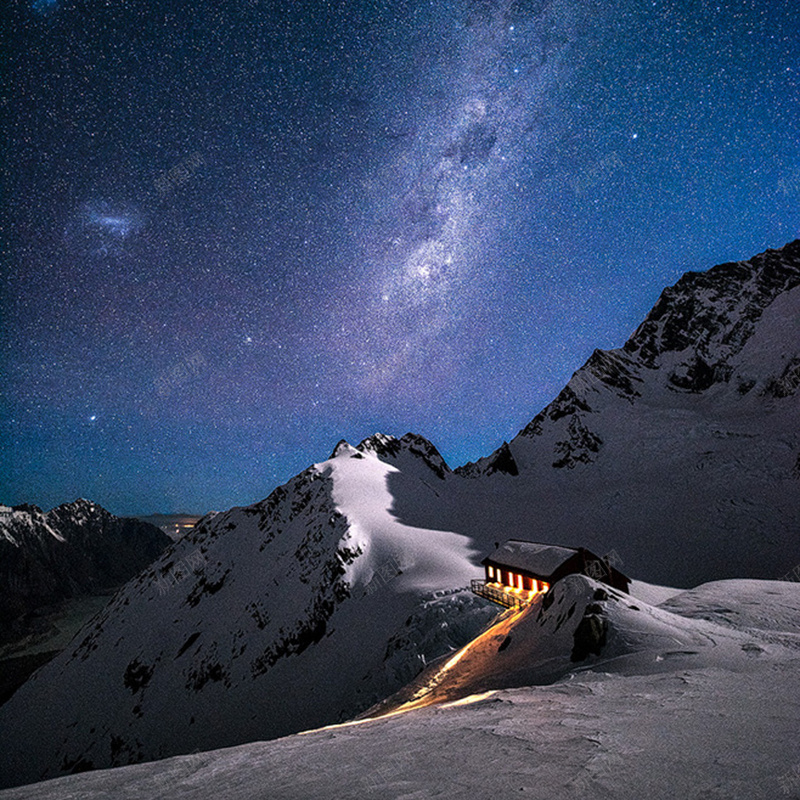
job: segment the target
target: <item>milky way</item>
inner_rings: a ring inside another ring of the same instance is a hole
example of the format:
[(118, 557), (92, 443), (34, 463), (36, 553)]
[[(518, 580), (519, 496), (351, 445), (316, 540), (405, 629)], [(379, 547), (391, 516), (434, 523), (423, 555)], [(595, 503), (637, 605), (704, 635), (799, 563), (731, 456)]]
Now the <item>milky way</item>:
[[(344, 318), (338, 319), (346, 353), (356, 369), (348, 374), (369, 397), (397, 394), (416, 403), (428, 403), (458, 378), (456, 369), (465, 348), (486, 348), (480, 337), (482, 304), (500, 267), (488, 255), (502, 229), (504, 203), (527, 151), (548, 151), (553, 133), (545, 131), (539, 120), (553, 102), (553, 84), (567, 73), (562, 63), (572, 41), (576, 20), (566, 4), (551, 4), (528, 10), (512, 3), (451, 7), (451, 15), (434, 17), (428, 24), (435, 30), (441, 56), (413, 93), (399, 93), (399, 110), (387, 128), (398, 141), (384, 161), (364, 176), (367, 204), (373, 214), (359, 232), (363, 277), (352, 284)], [(458, 333), (465, 329), (476, 335), (470, 344)], [(426, 105), (425, 98), (441, 98), (441, 102)]]
[(488, 452), (531, 420), (596, 347), (620, 346), (665, 287), (685, 271), (747, 256), (797, 237), (800, 178), (797, 22), (792, 4), (520, 0), (447, 0), (431, 3), (195, 3), (189, 15), (165, 3), (86, 4), (36, 1), (7, 10), (2, 45), (10, 61), (1, 97), (8, 191), (3, 198), (2, 449), (6, 455), (0, 501), (52, 505), (84, 494), (120, 513), (204, 510), (254, 501), (328, 451), (338, 439), (414, 430), (433, 439), (453, 465)]

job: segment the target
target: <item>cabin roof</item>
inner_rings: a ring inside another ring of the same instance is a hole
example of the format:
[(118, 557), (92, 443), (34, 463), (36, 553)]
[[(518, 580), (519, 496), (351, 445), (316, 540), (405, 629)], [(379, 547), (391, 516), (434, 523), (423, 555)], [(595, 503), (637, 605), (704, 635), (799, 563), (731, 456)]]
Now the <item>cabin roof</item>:
[(502, 566), (519, 569), (544, 577), (552, 575), (563, 563), (577, 553), (576, 549), (553, 545), (512, 539), (499, 546), (496, 550), (484, 559), (482, 563), (491, 562)]

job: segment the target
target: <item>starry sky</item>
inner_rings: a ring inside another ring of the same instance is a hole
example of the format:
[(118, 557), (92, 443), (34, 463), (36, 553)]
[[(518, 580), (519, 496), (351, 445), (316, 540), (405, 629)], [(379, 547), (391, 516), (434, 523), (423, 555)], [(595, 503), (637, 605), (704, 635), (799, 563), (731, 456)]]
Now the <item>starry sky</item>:
[(800, 26), (793, 3), (583, 0), (251, 0), (181, 3), (158, 0), (10, 0), (2, 9), (2, 282), (0, 286), (0, 501), (51, 506), (83, 495), (120, 514), (211, 510), (254, 502), (303, 468), (327, 457), (338, 439), (412, 430), (433, 440), (452, 467), (487, 454), (525, 425), (554, 396), (595, 347), (620, 347), (656, 300), (685, 271), (743, 258), (797, 238), (800, 185)]

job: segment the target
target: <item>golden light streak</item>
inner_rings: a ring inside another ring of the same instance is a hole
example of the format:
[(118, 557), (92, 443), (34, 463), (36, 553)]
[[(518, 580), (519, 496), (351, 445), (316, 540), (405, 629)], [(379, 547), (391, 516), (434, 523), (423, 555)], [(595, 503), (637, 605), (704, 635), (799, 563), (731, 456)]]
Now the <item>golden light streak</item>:
[[(430, 696), (440, 684), (445, 674), (450, 670), (477, 644), (490, 635), (495, 635), (494, 630), (496, 626), (492, 627), (471, 641), (455, 654), (434, 676), (425, 687), (419, 690), (408, 703), (401, 707), (409, 709), (434, 704), (434, 700)], [(506, 623), (511, 623), (527, 609), (521, 607), (503, 621)]]
[(451, 702), (441, 704), (440, 708), (449, 708), (472, 704), (488, 698), (497, 693), (497, 690), (490, 690), (485, 692), (471, 695)]
[(325, 726), (318, 728), (298, 732), (296, 735), (306, 735), (326, 731), (356, 726), (385, 719), (402, 714), (411, 709), (404, 706), (377, 716), (361, 719), (357, 719)]
[[(306, 735), (314, 733), (345, 728), (385, 719), (403, 714), (413, 710), (436, 705), (446, 708), (474, 703), (491, 696), (496, 690), (471, 695), (453, 701), (437, 702), (434, 695), (435, 691), (440, 685), (445, 674), (458, 664), (471, 649), (489, 635), (496, 635), (495, 624), (454, 654), (435, 674), (426, 685), (417, 691), (410, 700), (404, 703), (396, 709), (367, 718), (354, 720), (299, 732), (298, 735)], [(525, 612), (527, 607), (517, 609), (509, 616), (501, 620), (505, 624), (512, 624), (518, 616)]]

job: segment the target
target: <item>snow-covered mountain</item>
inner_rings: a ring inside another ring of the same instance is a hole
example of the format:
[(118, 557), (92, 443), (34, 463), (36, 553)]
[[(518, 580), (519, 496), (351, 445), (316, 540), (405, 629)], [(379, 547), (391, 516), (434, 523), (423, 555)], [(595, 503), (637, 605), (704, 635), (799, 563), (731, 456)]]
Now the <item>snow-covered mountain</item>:
[(557, 470), (600, 461), (604, 440), (596, 423), (605, 415), (615, 420), (607, 407), (621, 405), (628, 418), (657, 413), (668, 407), (699, 413), (713, 406), (719, 416), (744, 412), (768, 414), (785, 410), (773, 401), (795, 396), (800, 386), (800, 239), (779, 250), (770, 250), (748, 261), (719, 265), (705, 272), (687, 272), (673, 287), (666, 288), (649, 315), (620, 350), (596, 350), (560, 394), (513, 440), (485, 459), (459, 469), (462, 474), (472, 476), (503, 472), (510, 474), (538, 468), (544, 441), (548, 444), (548, 464)]
[(433, 667), (383, 709), (389, 716), (360, 720), (274, 741), (182, 756), (153, 763), (76, 775), (0, 793), (4, 800), (61, 800), (66, 797), (136, 800), (174, 796), (191, 800), (280, 798), (284, 800), (379, 800), (402, 797), (475, 798), (504, 797), (624, 800), (637, 798), (702, 800), (745, 797), (760, 800), (797, 796), (800, 785), (800, 698), (796, 690), (800, 669), (800, 584), (785, 582), (733, 580), (707, 584), (690, 591), (668, 591), (634, 582), (632, 595), (622, 595), (583, 576), (570, 576), (554, 586), (549, 604), (506, 615), (447, 662)]
[(16, 618), (43, 604), (81, 595), (102, 593), (127, 581), (161, 554), (170, 545), (170, 539), (156, 527), (133, 519), (119, 518), (89, 500), (79, 499), (74, 502), (61, 505), (46, 513), (34, 505), (0, 506), (0, 630)]
[[(480, 571), (474, 566), (482, 551), (468, 538), (453, 531), (422, 529), (400, 524), (391, 513), (393, 499), (387, 488), (389, 476), (396, 476), (410, 494), (434, 496), (449, 472), (433, 447), (418, 437), (391, 438), (376, 436), (355, 447), (340, 442), (332, 458), (309, 468), (258, 504), (208, 516), (149, 568), (130, 581), (62, 654), (32, 677), (0, 711), (0, 771), (7, 785), (78, 770), (122, 764), (282, 735), (353, 716), (399, 688), (431, 660), (461, 646), (497, 614), (497, 608), (463, 589)], [(59, 702), (53, 703), (53, 688), (58, 687)]]
[[(800, 239), (779, 250), (771, 250), (748, 261), (717, 266), (704, 273), (688, 273), (663, 293), (653, 309), (621, 350), (595, 351), (556, 398), (512, 440), (487, 457), (456, 472), (475, 481), (471, 514), (477, 526), (495, 525), (499, 538), (517, 536), (568, 544), (579, 540), (597, 552), (617, 551), (630, 575), (679, 585), (694, 585), (705, 580), (735, 576), (782, 577), (800, 561), (800, 543), (797, 533), (800, 516)], [(400, 517), (417, 518), (412, 509), (399, 508)], [(505, 514), (494, 514), (499, 497)]]
[(498, 610), (462, 589), (480, 575), (479, 560), (499, 540), (515, 537), (586, 547), (599, 554), (615, 552), (618, 567), (635, 578), (686, 586), (731, 576), (780, 577), (800, 563), (796, 530), (800, 515), (800, 241), (747, 261), (685, 276), (665, 294), (622, 350), (595, 353), (558, 397), (515, 438), (479, 463), (452, 472), (434, 446), (419, 436), (374, 436), (355, 447), (340, 441), (330, 458), (306, 470), (258, 504), (207, 517), (156, 562), (133, 579), (61, 655), (37, 673), (0, 711), (0, 774), (5, 786), (84, 769), (110, 766), (275, 737), (348, 719), (400, 689), (431, 661), (474, 639)]

